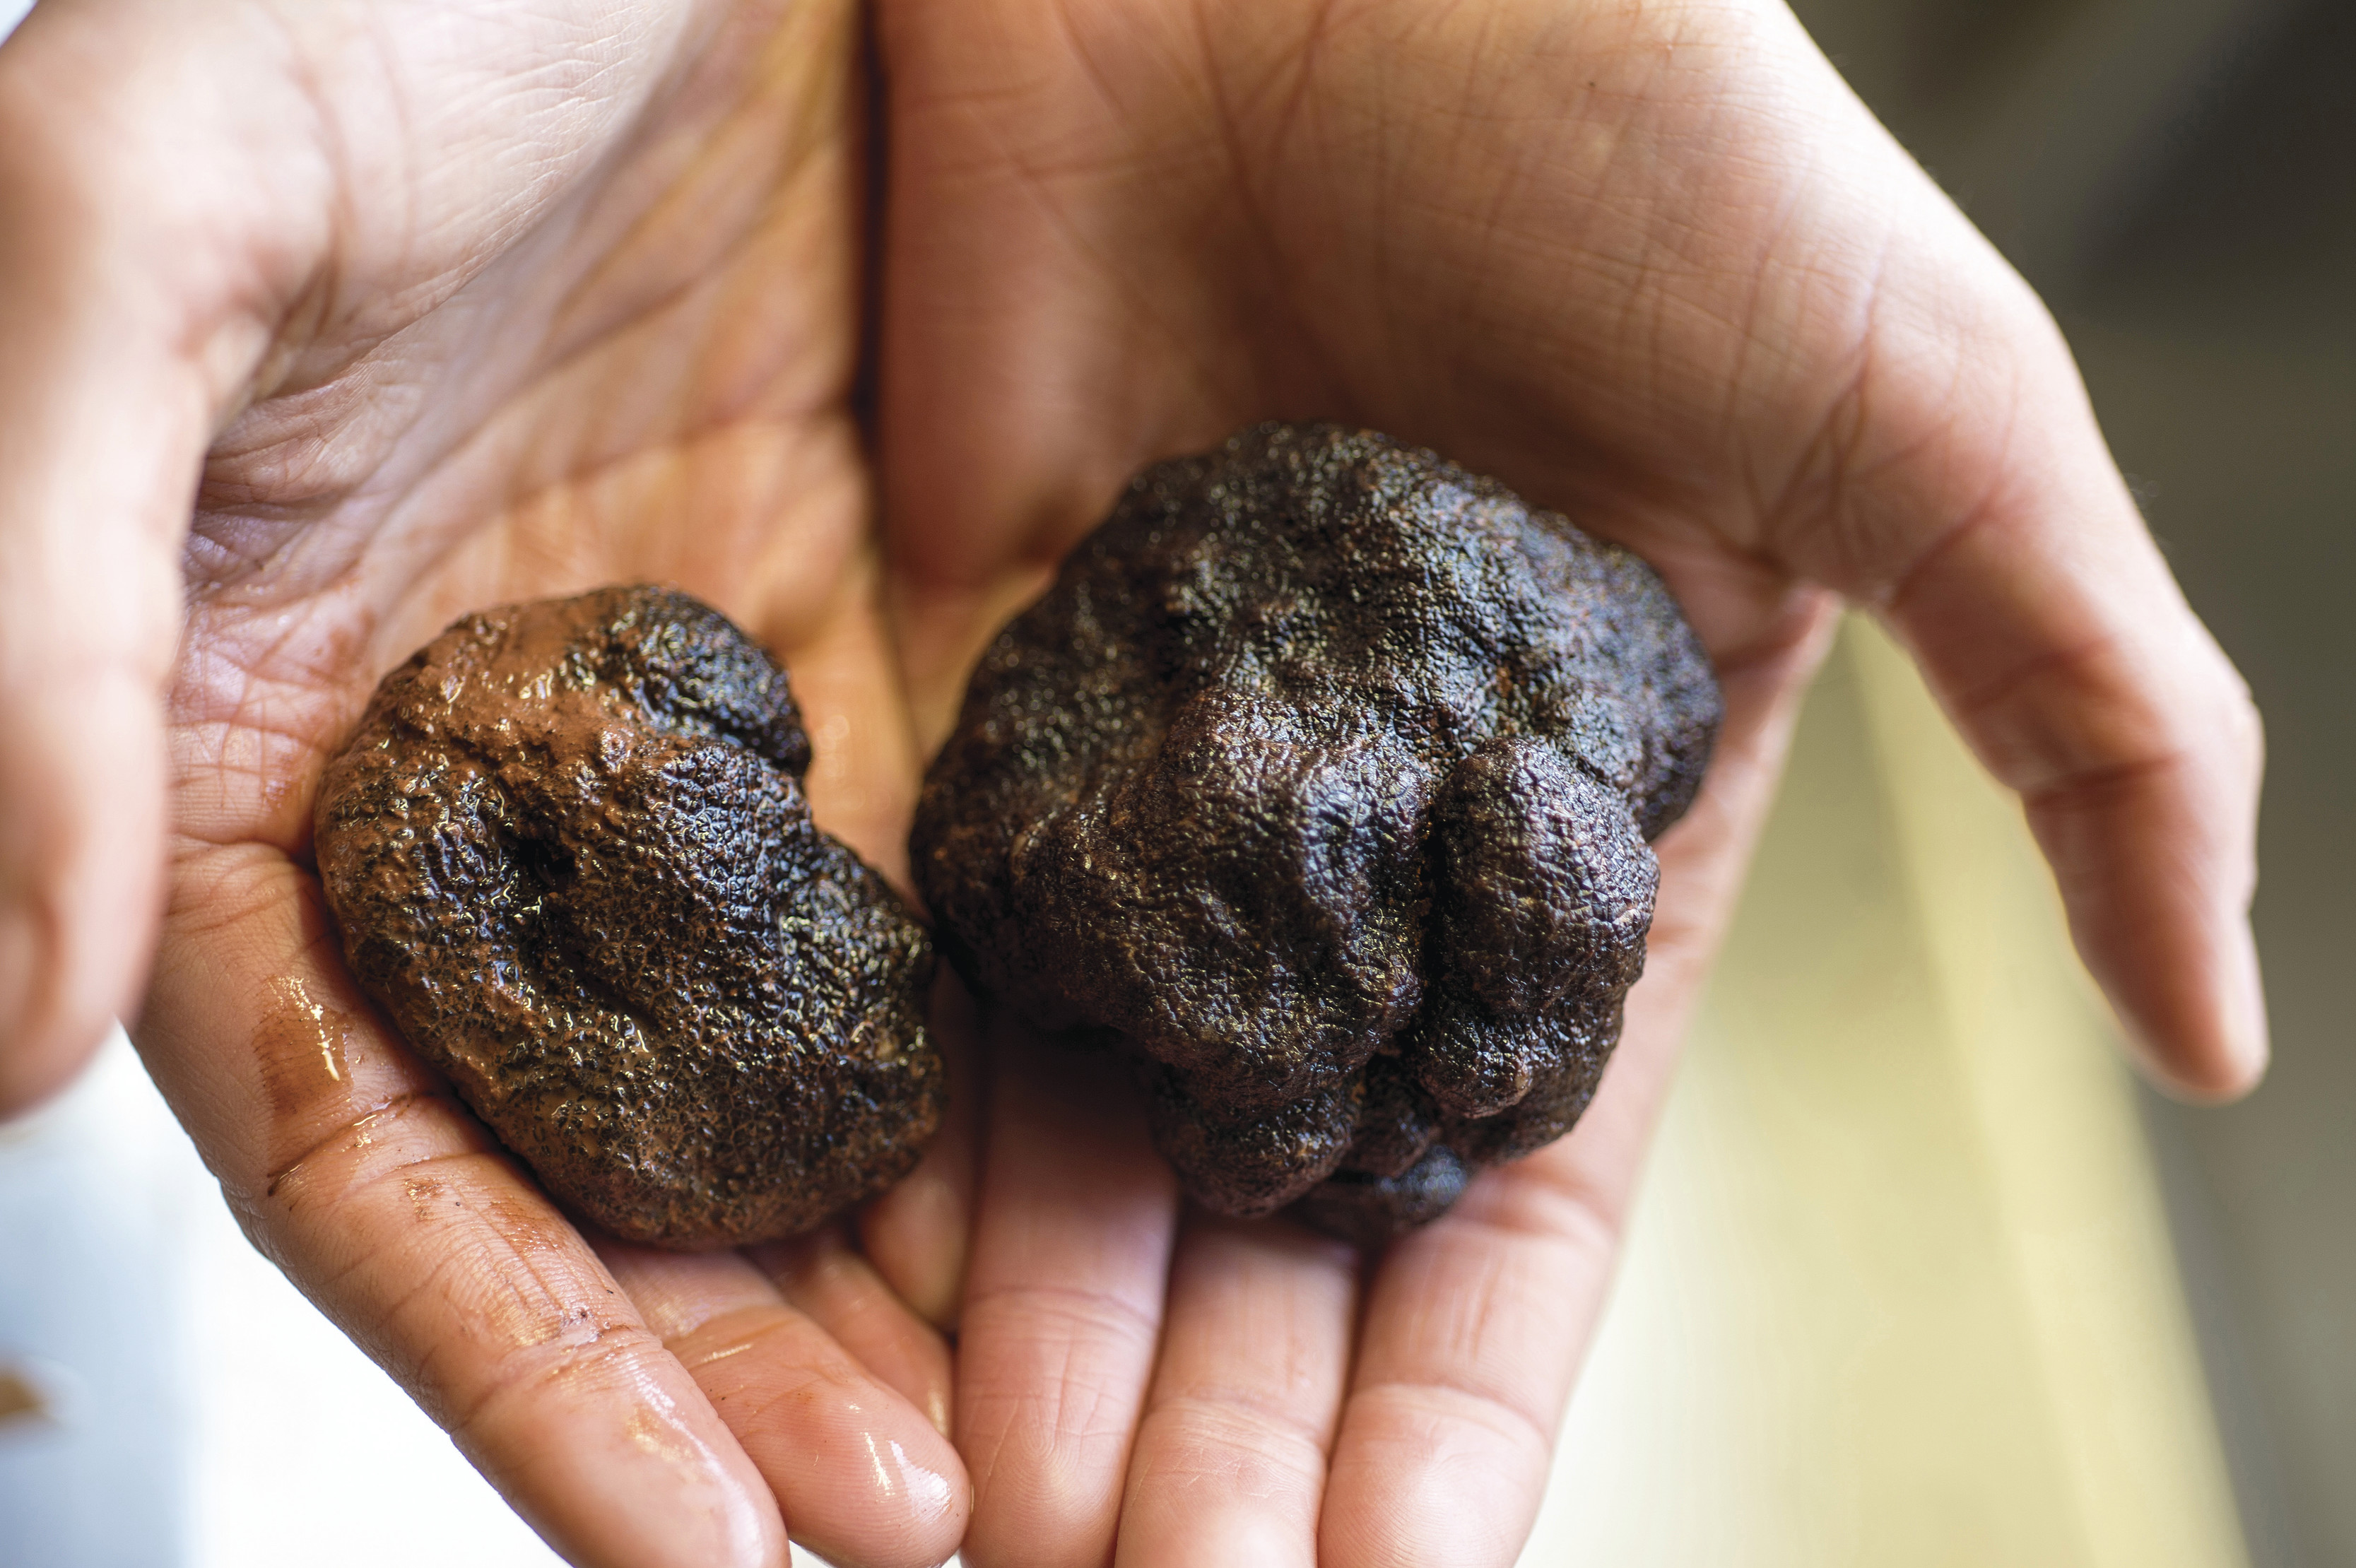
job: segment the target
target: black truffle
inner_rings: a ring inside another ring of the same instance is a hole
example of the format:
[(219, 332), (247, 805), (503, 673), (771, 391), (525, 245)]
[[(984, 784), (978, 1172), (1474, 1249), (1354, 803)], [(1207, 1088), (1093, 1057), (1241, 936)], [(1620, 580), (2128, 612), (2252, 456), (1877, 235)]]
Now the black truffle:
[(383, 680), (348, 748), (327, 770), (315, 816), (318, 869), (354, 975), (417, 1049), (560, 1200), (616, 1236), (683, 1249), (744, 1243), (798, 1232), (905, 1173), (938, 1122), (945, 1076), (922, 1019), (933, 958), (926, 935), (883, 878), (813, 825), (800, 784), (810, 752), (783, 672), (726, 619), (682, 592), (633, 586), (468, 615)]
[(943, 949), (975, 989), (1068, 1041), (1114, 1043), (1137, 1059), (1157, 1140), (1196, 1200), (1229, 1214), (1260, 1214), (1293, 1203), (1312, 1224), (1370, 1242), (1444, 1211), (1472, 1171), (1560, 1136), (1586, 1106), (1620, 1027), (1623, 994), (1640, 973), (1658, 871), (1646, 841), (1680, 816), (1697, 789), (1720, 714), (1708, 659), (1655, 575), (1640, 560), (1427, 452), (1333, 427), (1265, 426), (1213, 453), (1150, 468), (981, 659), (953, 735), (926, 776), (911, 847)]

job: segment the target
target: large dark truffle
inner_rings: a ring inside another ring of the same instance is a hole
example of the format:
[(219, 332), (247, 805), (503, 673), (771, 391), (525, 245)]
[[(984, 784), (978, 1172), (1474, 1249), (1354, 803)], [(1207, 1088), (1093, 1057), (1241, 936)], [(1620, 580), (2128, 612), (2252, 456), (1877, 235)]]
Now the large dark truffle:
[(1554, 1140), (1582, 1113), (1619, 1031), (1623, 994), (1640, 973), (1658, 872), (1646, 841), (1680, 816), (1697, 791), (1721, 711), (1708, 661), (1656, 576), (1638, 560), (1429, 453), (1339, 428), (1269, 426), (1142, 474), (1052, 585), (984, 654), (954, 733), (926, 776), (911, 848), (943, 948), (975, 988), (1066, 1041), (1117, 1043), (1136, 1057), (1158, 1142), (1200, 1202), (1238, 1215), (1293, 1205), (1312, 1224), (1370, 1242), (1443, 1211), (1472, 1171)]
[(924, 933), (880, 875), (813, 825), (800, 784), (810, 752), (783, 672), (721, 614), (679, 592), (635, 586), (504, 608), (460, 620), (381, 683), (350, 746), (327, 770), (315, 816), (319, 872), (354, 975), (415, 1046), (559, 1200), (616, 1236), (683, 1249), (744, 1243), (801, 1232), (907, 1172), (940, 1117), (946, 1077), (922, 1021), (933, 956)]

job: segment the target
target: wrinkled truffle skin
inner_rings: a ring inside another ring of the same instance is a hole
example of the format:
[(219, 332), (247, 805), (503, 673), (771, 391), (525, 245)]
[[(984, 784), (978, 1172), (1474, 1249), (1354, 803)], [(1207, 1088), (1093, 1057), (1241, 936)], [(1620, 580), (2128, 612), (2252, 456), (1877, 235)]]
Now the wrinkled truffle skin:
[(783, 672), (718, 613), (678, 592), (635, 586), (466, 616), (384, 679), (349, 747), (327, 769), (316, 816), (318, 869), (354, 976), (555, 1197), (616, 1236), (681, 1249), (738, 1244), (799, 1232), (906, 1173), (939, 1119), (946, 1078), (922, 1022), (933, 957), (926, 935), (880, 875), (813, 826), (800, 784), (810, 752)]
[(1115, 1042), (1136, 1056), (1157, 1141), (1198, 1200), (1230, 1214), (1295, 1205), (1310, 1223), (1368, 1243), (1444, 1211), (1471, 1173), (1560, 1136), (1584, 1109), (1619, 1031), (1623, 994), (1640, 973), (1658, 871), (1646, 841), (1680, 816), (1697, 791), (1720, 715), (1708, 662), (1658, 579), (1642, 561), (1429, 453), (1334, 427), (1267, 426), (1142, 474), (1052, 585), (983, 655), (953, 735), (927, 774), (911, 845), (942, 946), (975, 989), (1073, 1042)]

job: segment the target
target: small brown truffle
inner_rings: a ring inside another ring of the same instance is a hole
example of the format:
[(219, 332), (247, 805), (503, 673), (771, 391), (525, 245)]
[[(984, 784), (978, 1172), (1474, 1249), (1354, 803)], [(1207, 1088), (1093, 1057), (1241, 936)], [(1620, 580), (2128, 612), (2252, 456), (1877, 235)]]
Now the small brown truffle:
[(675, 591), (629, 586), (466, 616), (383, 680), (348, 748), (327, 769), (315, 816), (319, 872), (354, 975), (418, 1050), (562, 1202), (617, 1237), (684, 1250), (746, 1243), (803, 1232), (907, 1172), (940, 1118), (946, 1075), (923, 1024), (932, 956), (926, 934), (882, 877), (813, 825), (800, 783), (810, 752), (783, 672), (719, 613)]
[(1198, 1201), (1230, 1214), (1295, 1209), (1308, 1222), (1368, 1243), (1438, 1215), (1480, 1167), (1520, 1156), (1562, 1135), (1585, 1108), (1620, 1029), (1623, 994), (1640, 973), (1658, 872), (1647, 841), (1680, 816), (1697, 789), (1721, 712), (1708, 659), (1656, 576), (1640, 560), (1427, 452), (1335, 427), (1261, 426), (1211, 453), (1151, 467), (980, 661), (952, 737), (927, 773), (911, 845), (942, 947), (975, 989), (1068, 1041), (1117, 1043), (1137, 1060), (1157, 1141)]

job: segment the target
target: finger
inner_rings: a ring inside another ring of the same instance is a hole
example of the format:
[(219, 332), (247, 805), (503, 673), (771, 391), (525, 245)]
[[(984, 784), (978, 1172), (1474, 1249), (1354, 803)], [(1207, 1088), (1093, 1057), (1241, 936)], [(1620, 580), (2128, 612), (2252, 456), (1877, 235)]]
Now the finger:
[(347, 980), (316, 884), (276, 851), (254, 848), (193, 851), (177, 868), (147, 1014), (134, 1034), (151, 1071), (206, 1158), (250, 1238), (449, 1431), (460, 1448), (556, 1550), (581, 1565), (727, 1564), (775, 1568), (785, 1560), (785, 1532), (768, 1487), (686, 1370), (666, 1349), (576, 1232), (385, 1029)]
[(2256, 880), (2255, 828), (2264, 746), (2259, 718), (2244, 684), (2181, 599), (2115, 474), (2085, 475), (1959, 520), (1899, 580), (1885, 610), (1985, 763), (2024, 799), (2029, 825), (2056, 874), (2077, 946), (2140, 1049), (2140, 1061), (2163, 1086), (2195, 1099), (2233, 1098), (2256, 1083), (2270, 1053), (2265, 1000), (2248, 912)]
[(162, 696), (179, 625), (177, 551), (212, 418), (204, 379), (171, 347), (181, 326), (136, 275), (140, 256), (93, 196), (87, 116), (63, 112), (33, 85), (49, 54), (38, 19), (0, 56), (0, 1115), (22, 1109), (62, 1085), (116, 1015), (132, 1009), (160, 911), (165, 766)]
[(827, 1226), (810, 1234), (753, 1249), (750, 1257), (786, 1303), (809, 1318), (876, 1379), (922, 1412), (946, 1443), (949, 1432), (953, 1381), (948, 1348), (942, 1336), (908, 1307), (869, 1263), (851, 1248), (840, 1226)]
[(926, 1568), (956, 1552), (971, 1500), (962, 1466), (924, 1413), (892, 1390), (813, 1319), (787, 1300), (764, 1271), (735, 1253), (688, 1256), (602, 1241), (597, 1251), (670, 1352), (694, 1377), (778, 1499), (794, 1539), (842, 1568)]
[(956, 1328), (971, 1236), (981, 1113), (988, 1089), (975, 1044), (977, 1022), (971, 997), (945, 964), (936, 984), (928, 1027), (947, 1067), (950, 1098), (941, 1126), (913, 1172), (861, 1210), (857, 1223), (861, 1247), (875, 1269), (908, 1306), (938, 1328)]
[(1355, 1317), (1358, 1259), (1355, 1248), (1282, 1221), (1239, 1221), (1190, 1211), (1181, 1230), (1171, 1276), (1163, 1349), (1130, 1467), (1118, 1541), (1118, 1568), (1215, 1563), (1312, 1566), (1329, 1453), (1346, 1376)]
[(1102, 1563), (1112, 1552), (1124, 1475), (1155, 1356), (1177, 1206), (1176, 1181), (1153, 1148), (1133, 1091), (1119, 1063), (1106, 1054), (1079, 1055), (1044, 1048), (1002, 1027), (991, 1034), (992, 1088), (973, 1252), (960, 1329), (955, 1430), (974, 1480), (977, 1503), (962, 1556), (970, 1568), (1039, 1568)]
[(1694, 808), (1659, 844), (1662, 877), (1644, 976), (1630, 993), (1622, 1038), (1592, 1104), (1568, 1137), (1516, 1163), (1483, 1173), (1448, 1215), (1392, 1243), (1371, 1278), (1355, 1369), (1333, 1451), (1320, 1530), (1323, 1561), (1337, 1567), (1443, 1561), (1471, 1568), (1516, 1560), (1544, 1493), (1554, 1437), (1603, 1299), (1641, 1157), (1667, 1087), (1687, 1012), (1731, 912), (1742, 869), (1768, 809), (1803, 692), (1830, 635), (1832, 605), (1820, 595), (1796, 598), (1778, 637), (1722, 665), (1729, 715), (1719, 752)]

